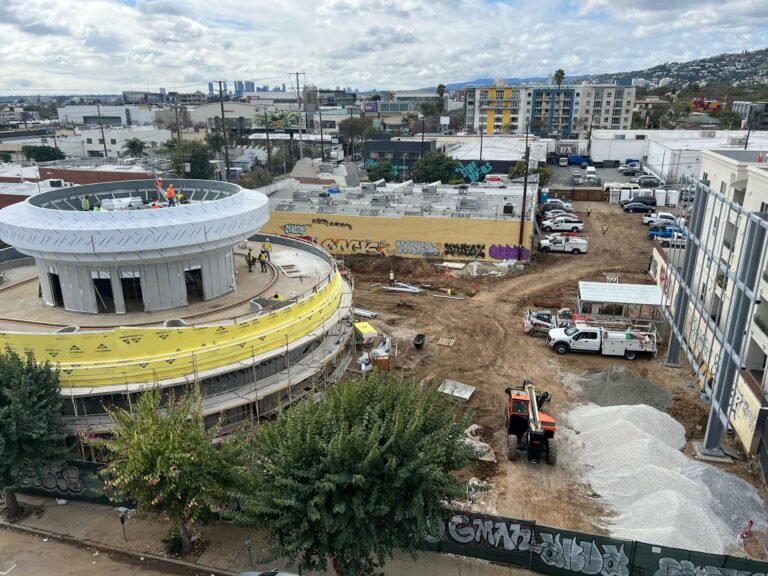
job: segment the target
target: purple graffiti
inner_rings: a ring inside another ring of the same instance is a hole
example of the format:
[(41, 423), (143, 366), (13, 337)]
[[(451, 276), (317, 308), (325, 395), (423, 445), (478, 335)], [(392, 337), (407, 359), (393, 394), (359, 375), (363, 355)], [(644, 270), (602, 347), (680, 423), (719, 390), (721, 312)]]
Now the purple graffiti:
[(497, 245), (490, 245), (489, 254), (490, 258), (498, 260), (528, 260), (530, 257), (530, 251), (523, 246)]

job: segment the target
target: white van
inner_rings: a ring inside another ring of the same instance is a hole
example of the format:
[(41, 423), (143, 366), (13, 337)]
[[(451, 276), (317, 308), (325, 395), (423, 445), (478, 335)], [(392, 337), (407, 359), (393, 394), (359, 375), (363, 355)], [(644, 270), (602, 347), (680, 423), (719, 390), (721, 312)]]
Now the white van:
[(596, 168), (593, 166), (588, 166), (586, 169), (586, 176), (587, 178), (592, 177), (597, 177)]
[(568, 165), (568, 158), (564, 156), (559, 158), (558, 165), (561, 167), (567, 167)]

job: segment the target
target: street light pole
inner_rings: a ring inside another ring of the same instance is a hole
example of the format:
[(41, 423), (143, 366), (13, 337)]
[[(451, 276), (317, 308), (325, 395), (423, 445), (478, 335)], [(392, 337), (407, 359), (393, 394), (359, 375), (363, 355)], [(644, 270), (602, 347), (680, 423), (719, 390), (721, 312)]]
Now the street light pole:
[(521, 255), (524, 237), (524, 228), (525, 224), (528, 180), (530, 150), (528, 140), (528, 131), (526, 125), (525, 155), (524, 156), (525, 161), (524, 182), (519, 230), (518, 255), (519, 258)]

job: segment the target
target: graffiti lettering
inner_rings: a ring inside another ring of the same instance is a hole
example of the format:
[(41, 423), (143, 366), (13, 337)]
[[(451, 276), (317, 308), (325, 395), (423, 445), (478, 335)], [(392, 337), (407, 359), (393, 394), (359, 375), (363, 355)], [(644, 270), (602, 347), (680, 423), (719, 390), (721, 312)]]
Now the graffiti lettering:
[(532, 530), (530, 526), (497, 518), (481, 517), (470, 517), (462, 514), (452, 515), (448, 522), (448, 532), (449, 538), (458, 544), (468, 544), (472, 542), (482, 543), (493, 548), (501, 548), (511, 551), (518, 550), (522, 551), (529, 550), (532, 536)]
[(485, 258), (485, 244), (475, 244), (453, 243), (446, 243), (444, 246), (444, 254), (447, 256), (465, 257), (476, 258)]
[(530, 251), (523, 246), (497, 245), (490, 245), (489, 252), (490, 258), (498, 260), (528, 260), (530, 257)]
[(616, 576), (629, 576), (629, 560), (624, 551), (624, 545), (599, 545), (593, 541), (578, 541), (572, 538), (561, 538), (561, 534), (552, 534), (539, 531), (537, 535), (542, 541), (531, 546), (534, 553), (538, 554), (542, 561), (548, 565), (587, 575)]
[(348, 223), (336, 221), (330, 221), (326, 219), (316, 218), (312, 219), (312, 224), (322, 225), (332, 227), (339, 227), (346, 228), (352, 231), (352, 225)]
[(323, 248), (332, 253), (341, 254), (355, 254), (366, 255), (387, 256), (387, 243), (382, 241), (360, 240), (336, 239), (324, 239), (321, 244)]
[(440, 249), (431, 242), (419, 241), (404, 241), (398, 240), (396, 243), (396, 250), (398, 254), (409, 255), (436, 256), (440, 254)]
[(708, 566), (696, 566), (691, 562), (687, 560), (678, 560), (666, 557), (659, 560), (659, 568), (654, 574), (654, 576), (766, 576), (762, 573), (753, 573), (746, 571)]
[(29, 477), (22, 481), (22, 487), (29, 487), (57, 493), (73, 495), (80, 495), (83, 491), (83, 484), (80, 479), (80, 471), (77, 467), (62, 465), (50, 465), (42, 471), (39, 477)]
[(305, 235), (305, 226), (302, 224), (286, 224), (282, 226), (283, 233), (289, 235), (296, 235), (301, 236)]
[(478, 167), (475, 161), (465, 165), (459, 164), (459, 166), (455, 168), (455, 172), (459, 174), (470, 182), (476, 182), (486, 175), (492, 172), (493, 168), (490, 162), (485, 162), (482, 166)]

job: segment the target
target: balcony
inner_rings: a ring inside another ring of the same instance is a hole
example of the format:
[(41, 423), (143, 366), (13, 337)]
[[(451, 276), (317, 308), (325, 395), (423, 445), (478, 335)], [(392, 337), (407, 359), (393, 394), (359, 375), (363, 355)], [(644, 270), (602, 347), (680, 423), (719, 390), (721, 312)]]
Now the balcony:
[(756, 314), (753, 318), (753, 322), (766, 338), (768, 338), (768, 323), (761, 317)]

